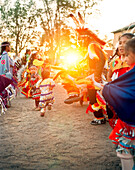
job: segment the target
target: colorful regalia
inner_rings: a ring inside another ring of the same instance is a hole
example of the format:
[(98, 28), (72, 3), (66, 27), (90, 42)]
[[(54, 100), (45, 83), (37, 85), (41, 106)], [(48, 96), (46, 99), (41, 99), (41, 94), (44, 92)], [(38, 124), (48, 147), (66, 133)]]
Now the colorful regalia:
[(33, 88), (32, 93), (32, 99), (38, 100), (39, 101), (41, 93), (40, 86), (39, 88), (41, 81), (42, 83), (42, 79), (40, 79), (35, 85)]
[[(101, 75), (104, 68), (105, 63), (106, 59), (106, 55), (101, 47), (102, 45), (103, 47), (106, 43), (102, 40), (93, 32), (87, 28), (84, 27), (85, 22), (82, 17), (79, 11), (78, 14), (78, 20), (73, 14), (69, 14), (69, 18), (70, 16), (73, 20), (76, 26), (76, 28), (75, 30), (77, 34), (77, 39), (79, 46), (85, 48), (85, 50), (82, 50), (86, 52), (85, 55), (81, 55), (83, 56), (83, 63), (85, 59), (86, 62), (87, 60), (88, 69), (85, 71), (88, 72), (83, 74), (85, 75), (81, 75), (82, 79), (84, 79), (89, 75), (94, 73), (94, 74), (96, 81), (101, 81)], [(75, 84), (72, 83), (72, 84), (65, 83), (64, 87), (67, 91), (69, 96), (64, 102), (67, 104), (70, 104), (76, 101), (81, 101), (80, 96), (80, 91)], [(96, 100), (96, 95), (95, 97), (96, 92), (93, 93), (93, 95), (90, 94), (92, 93), (88, 91), (87, 95), (90, 101), (90, 103), (93, 99), (91, 98), (94, 98), (94, 102), (91, 103), (94, 104)], [(82, 69), (80, 64), (78, 68), (83, 70), (83, 66)], [(91, 89), (91, 85), (90, 83), (90, 88), (88, 85), (88, 89)], [(94, 90), (97, 91), (94, 89), (91, 90), (95, 91)]]
[(41, 108), (45, 108), (49, 103), (53, 104), (54, 100), (54, 97), (52, 89), (55, 87), (55, 82), (50, 78), (46, 78), (48, 79), (44, 79), (41, 83), (39, 87), (40, 87), (41, 92), (40, 97), (40, 101), (39, 105)]
[[(102, 82), (102, 76), (101, 76), (103, 72), (104, 67), (106, 60), (106, 54), (102, 48), (102, 47), (95, 43), (91, 43), (88, 48), (89, 56), (89, 68), (94, 75), (94, 79), (98, 82)], [(104, 121), (107, 116), (106, 111), (106, 106), (105, 101), (101, 98), (96, 89), (97, 88), (92, 88), (88, 86), (88, 90), (90, 101), (90, 103), (87, 109), (86, 110), (87, 115), (89, 111), (93, 113), (95, 117), (94, 122), (98, 122), (96, 123), (99, 124), (105, 123)]]
[(114, 59), (113, 58), (109, 64), (110, 68), (111, 69), (113, 73), (112, 80), (113, 80), (120, 76), (126, 72), (127, 72), (128, 68), (129, 70), (129, 65), (127, 65), (127, 63), (122, 61), (120, 56), (116, 56)]
[[(129, 66), (125, 63), (127, 62), (122, 62), (121, 57), (117, 56), (114, 59), (113, 58), (109, 64), (111, 71), (112, 69), (113, 74), (112, 79), (115, 79), (125, 73), (126, 73), (129, 68)], [(107, 113), (108, 109), (109, 109), (108, 107), (112, 107), (107, 105), (107, 107), (106, 109), (106, 104), (104, 100), (97, 94), (96, 99), (97, 97), (97, 103), (95, 103), (92, 105), (90, 104), (87, 109), (86, 112), (87, 114), (88, 112), (89, 111), (94, 113), (96, 110), (96, 112), (100, 110), (101, 108), (103, 111), (103, 116), (98, 117), (100, 118), (96, 117), (97, 120), (101, 120), (105, 117), (108, 117)], [(109, 121), (110, 125), (113, 126), (111, 121)], [(116, 118), (118, 117), (114, 114), (113, 116)], [(105, 110), (107, 109), (107, 111)], [(114, 121), (115, 123), (115, 120)]]
[(113, 112), (115, 112), (114, 116), (116, 113), (118, 117), (119, 118), (115, 121), (114, 121), (114, 117), (112, 117), (112, 120), (114, 123), (114, 126), (111, 126), (114, 128), (109, 137), (113, 142), (113, 143), (117, 145), (117, 151), (120, 152), (125, 151), (125, 153), (129, 153), (129, 151), (131, 155), (135, 155), (135, 66), (133, 69), (126, 73), (122, 75), (113, 81), (105, 85), (103, 89), (103, 95), (107, 103), (113, 107), (112, 113)]
[(32, 66), (28, 69), (27, 70), (27, 74), (26, 79), (25, 77), (23, 81), (19, 83), (19, 85), (21, 88), (21, 93), (27, 97), (32, 97), (32, 89), (33, 89), (35, 85), (38, 81), (40, 78), (41, 77), (37, 74), (37, 70), (36, 66)]
[(10, 85), (12, 82), (12, 80), (4, 76), (0, 75), (0, 105), (1, 113), (4, 113), (6, 110), (8, 98), (8, 93), (6, 89), (6, 87)]

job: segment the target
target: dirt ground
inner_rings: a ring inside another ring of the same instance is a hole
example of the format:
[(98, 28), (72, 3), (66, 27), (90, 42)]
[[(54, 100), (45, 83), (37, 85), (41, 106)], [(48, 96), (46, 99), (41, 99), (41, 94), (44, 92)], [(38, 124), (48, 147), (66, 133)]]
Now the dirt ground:
[(32, 111), (34, 104), (34, 100), (25, 98), (23, 95), (18, 95), (17, 98), (12, 100), (12, 107), (8, 109), (5, 115), (0, 116), (0, 169), (10, 169), (17, 170), (15, 169), (42, 170), (108, 170), (121, 170), (121, 166), (119, 158), (117, 158), (114, 147), (108, 137), (111, 131), (111, 127), (109, 126), (108, 122), (104, 125), (94, 126), (90, 125), (90, 121), (94, 118), (91, 112), (88, 116), (85, 112), (88, 105), (86, 102), (82, 107), (78, 102), (67, 106), (63, 101), (67, 98), (66, 92), (59, 84), (54, 88), (55, 102), (53, 106), (51, 111), (47, 110), (45, 117), (40, 117), (40, 111)]

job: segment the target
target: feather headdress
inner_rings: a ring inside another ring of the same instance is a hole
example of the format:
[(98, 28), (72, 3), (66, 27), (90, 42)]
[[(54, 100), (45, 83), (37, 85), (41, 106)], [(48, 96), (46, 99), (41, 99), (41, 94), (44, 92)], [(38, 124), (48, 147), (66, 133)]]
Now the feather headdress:
[(88, 28), (84, 28), (85, 22), (83, 19), (83, 18), (80, 13), (81, 12), (78, 12), (79, 22), (77, 19), (73, 14), (69, 14), (68, 18), (69, 17), (71, 17), (73, 20), (77, 28), (75, 30), (79, 35), (83, 36), (87, 36), (91, 38), (95, 41), (101, 45), (105, 45), (106, 43), (106, 42), (102, 40), (93, 32), (89, 29)]

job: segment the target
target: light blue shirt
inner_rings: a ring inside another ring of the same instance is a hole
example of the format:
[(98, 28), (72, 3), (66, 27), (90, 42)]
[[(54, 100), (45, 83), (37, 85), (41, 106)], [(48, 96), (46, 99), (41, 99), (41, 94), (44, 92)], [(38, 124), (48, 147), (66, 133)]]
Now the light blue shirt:
[(12, 75), (10, 67), (10, 59), (7, 52), (5, 50), (0, 57), (0, 75), (4, 75), (9, 78), (11, 79), (12, 77)]

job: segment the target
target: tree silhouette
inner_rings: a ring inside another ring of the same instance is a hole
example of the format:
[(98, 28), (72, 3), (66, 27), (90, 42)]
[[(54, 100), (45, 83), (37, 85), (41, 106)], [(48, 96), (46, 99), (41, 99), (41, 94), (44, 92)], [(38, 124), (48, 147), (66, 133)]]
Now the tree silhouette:
[(27, 1), (27, 3), (26, 4), (25, 0), (19, 1), (21, 0), (16, 0), (14, 4), (12, 5), (10, 2), (10, 1), (5, 0), (3, 4), (0, 8), (1, 16), (1, 32), (2, 36), (6, 39), (10, 39), (11, 42), (12, 40), (12, 44), (15, 43), (15, 51), (16, 55), (29, 45), (33, 43), (36, 38), (37, 38), (38, 32), (35, 28), (37, 27), (37, 23), (36, 8), (35, 3), (31, 0)]

